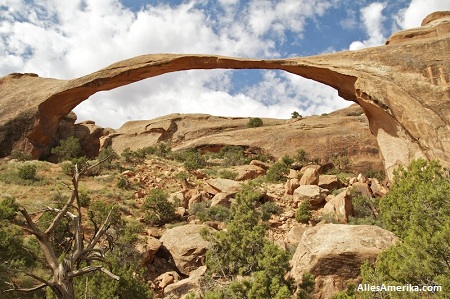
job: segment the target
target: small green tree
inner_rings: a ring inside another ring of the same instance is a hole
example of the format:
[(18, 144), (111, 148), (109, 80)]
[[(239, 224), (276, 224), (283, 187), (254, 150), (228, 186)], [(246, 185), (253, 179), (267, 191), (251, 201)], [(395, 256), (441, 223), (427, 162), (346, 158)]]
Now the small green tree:
[(301, 118), (301, 115), (296, 111), (295, 111), (291, 113), (291, 117), (292, 119)]
[(250, 118), (247, 124), (247, 127), (250, 128), (260, 127), (263, 126), (263, 122), (261, 118)]
[(251, 281), (247, 280), (232, 283), (226, 288), (218, 288), (211, 292), (206, 293), (205, 298), (245, 298), (258, 299), (269, 298), (286, 299), (291, 298), (292, 294), (290, 283), (283, 278), (289, 267), (289, 259), (287, 253), (274, 244), (265, 239), (266, 227), (260, 222), (261, 216), (255, 208), (263, 194), (249, 186), (245, 186), (236, 196), (236, 205), (232, 206), (232, 218), (227, 226), (227, 230), (212, 234), (205, 232), (204, 237), (213, 242), (212, 248), (207, 252), (206, 263), (210, 272), (223, 278), (229, 279), (237, 275), (251, 275), (255, 278)]
[(168, 194), (163, 190), (158, 188), (151, 190), (149, 195), (146, 199), (142, 208), (145, 214), (144, 219), (147, 222), (153, 225), (162, 225), (172, 221), (176, 218), (174, 206), (168, 201)]
[(24, 180), (36, 180), (37, 167), (35, 164), (27, 163), (19, 167), (18, 174), (19, 178), (20, 178)]
[(289, 166), (287, 165), (283, 162), (278, 162), (271, 166), (266, 173), (266, 179), (270, 182), (274, 182), (274, 183), (286, 181), (286, 176), (289, 172)]
[(79, 139), (73, 136), (61, 141), (59, 146), (57, 146), (51, 149), (51, 153), (57, 156), (59, 161), (61, 162), (62, 161), (71, 160), (75, 158), (80, 157), (79, 156), (81, 152), (81, 145)]
[(311, 203), (307, 200), (303, 201), (302, 201), (297, 210), (295, 214), (295, 218), (298, 222), (303, 223), (308, 223), (312, 216), (311, 217), (311, 212), (312, 208)]
[[(380, 214), (384, 226), (395, 233), (402, 240), (380, 255), (374, 268), (367, 266), (362, 269), (362, 275), (365, 282), (379, 285), (383, 283), (391, 285), (404, 285), (408, 284), (417, 285), (439, 285), (443, 288), (442, 292), (433, 293), (433, 298), (445, 298), (450, 292), (450, 180), (445, 175), (440, 164), (436, 161), (429, 162), (419, 159), (411, 163), (406, 169), (400, 168), (394, 174), (394, 180), (390, 192), (380, 201)], [(373, 296), (392, 296), (387, 293), (374, 293)], [(409, 299), (418, 294), (408, 293)]]
[(184, 161), (183, 166), (189, 171), (197, 170), (206, 166), (206, 161), (199, 151), (191, 150), (187, 151), (182, 154), (181, 155), (181, 159)]

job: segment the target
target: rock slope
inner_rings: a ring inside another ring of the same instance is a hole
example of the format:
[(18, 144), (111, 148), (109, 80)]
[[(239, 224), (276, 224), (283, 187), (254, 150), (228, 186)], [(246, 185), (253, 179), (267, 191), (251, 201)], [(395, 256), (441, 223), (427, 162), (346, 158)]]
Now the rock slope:
[(376, 136), (383, 157), (386, 170), (391, 174), (394, 167), (418, 157), (439, 159), (446, 167), (450, 166), (450, 91), (449, 87), (450, 51), (450, 12), (436, 12), (427, 17), (420, 28), (399, 32), (390, 37), (385, 46), (300, 58), (292, 58), (273, 60), (246, 59), (208, 55), (154, 54), (141, 56), (118, 62), (91, 74), (71, 80), (41, 78), (34, 74), (13, 74), (0, 78), (0, 156), (8, 155), (13, 148), (21, 148), (31, 152), (35, 158), (47, 153), (54, 139), (59, 121), (80, 103), (99, 91), (107, 90), (170, 72), (193, 69), (281, 69), (320, 82), (335, 88), (344, 99), (358, 103), (363, 109), (369, 121), (371, 132)]
[[(166, 142), (170, 144), (173, 150), (179, 150), (195, 148), (205, 151), (218, 152), (224, 145), (238, 145), (246, 148), (249, 153), (263, 153), (277, 159), (286, 155), (293, 156), (301, 149), (305, 150), (311, 159), (318, 159), (324, 163), (337, 156), (347, 156), (352, 160), (351, 170), (357, 173), (370, 168), (383, 170), (376, 139), (370, 132), (367, 119), (358, 105), (353, 105), (347, 108), (326, 115), (286, 120), (274, 119), (263, 119), (264, 126), (256, 128), (247, 128), (248, 118), (219, 117), (203, 114), (174, 114), (145, 121), (134, 121), (126, 123), (114, 133), (104, 136), (101, 143), (112, 146), (115, 151), (119, 153), (126, 148), (133, 150), (154, 145), (158, 142)], [(90, 142), (95, 145), (101, 142)]]

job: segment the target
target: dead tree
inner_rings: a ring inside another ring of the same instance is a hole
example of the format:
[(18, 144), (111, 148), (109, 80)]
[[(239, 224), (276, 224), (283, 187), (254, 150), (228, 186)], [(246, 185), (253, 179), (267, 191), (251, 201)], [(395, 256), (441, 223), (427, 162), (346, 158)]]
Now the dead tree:
[[(48, 287), (59, 298), (71, 299), (75, 297), (73, 282), (74, 278), (96, 271), (101, 271), (113, 279), (119, 280), (118, 276), (112, 273), (102, 265), (90, 265), (91, 262), (95, 261), (104, 262), (104, 252), (97, 246), (103, 237), (108, 232), (112, 208), (106, 218), (101, 225), (97, 226), (92, 237), (88, 241), (84, 236), (82, 222), (82, 216), (78, 188), (79, 180), (82, 174), (90, 169), (99, 165), (102, 161), (100, 162), (79, 172), (76, 165), (72, 181), (72, 187), (68, 186), (71, 190), (71, 196), (63, 207), (59, 209), (50, 207), (46, 207), (42, 212), (54, 212), (56, 215), (45, 230), (40, 229), (25, 208), (19, 208), (19, 212), (24, 216), (25, 220), (24, 224), (22, 228), (29, 233), (35, 236), (45, 257), (46, 266), (51, 270), (52, 274), (50, 278), (46, 278), (40, 277), (32, 273), (25, 273), (25, 275), (33, 278), (40, 283), (35, 286), (30, 288), (22, 288), (13, 283), (9, 283), (11, 288), (3, 292), (33, 292)], [(73, 234), (74, 238), (70, 251), (60, 263), (51, 242), (51, 236), (64, 217), (67, 218), (73, 223)], [(74, 213), (70, 212), (74, 209)], [(84, 267), (80, 265), (88, 265)]]

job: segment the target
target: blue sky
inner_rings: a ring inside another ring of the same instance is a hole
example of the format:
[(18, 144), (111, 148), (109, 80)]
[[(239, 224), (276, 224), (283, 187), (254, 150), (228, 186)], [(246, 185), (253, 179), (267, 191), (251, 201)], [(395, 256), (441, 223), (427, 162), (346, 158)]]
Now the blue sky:
[[(450, 10), (450, 0), (391, 0), (379, 1), (357, 0), (188, 0), (152, 1), (136, 0), (0, 0), (0, 76), (15, 72), (32, 72), (44, 77), (67, 79), (82, 76), (120, 60), (143, 54), (162, 53), (216, 54), (230, 56), (260, 58), (280, 58), (294, 56), (306, 56), (382, 45), (393, 32), (419, 26), (425, 15), (437, 10)], [(171, 113), (204, 113), (227, 116), (249, 116), (289, 118), (292, 111), (297, 110), (301, 115), (320, 114), (347, 106), (351, 104), (339, 98), (336, 91), (320, 84), (280, 71), (241, 70), (237, 71), (214, 70), (210, 71), (195, 70), (168, 74), (106, 92), (97, 93), (75, 109), (79, 121), (90, 119), (103, 126), (118, 127), (128, 120), (148, 119)]]

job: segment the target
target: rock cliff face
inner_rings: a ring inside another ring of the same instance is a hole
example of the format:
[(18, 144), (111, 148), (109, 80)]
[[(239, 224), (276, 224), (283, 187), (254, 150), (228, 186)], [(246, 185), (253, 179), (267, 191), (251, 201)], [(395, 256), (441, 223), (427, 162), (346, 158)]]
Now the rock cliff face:
[(181, 150), (191, 148), (216, 152), (226, 145), (239, 145), (247, 149), (249, 153), (263, 153), (279, 159), (285, 155), (294, 156), (300, 148), (305, 150), (311, 159), (320, 159), (323, 163), (337, 156), (348, 156), (352, 162), (352, 170), (356, 173), (368, 168), (383, 169), (376, 138), (370, 133), (368, 121), (360, 107), (355, 104), (347, 108), (336, 111), (327, 115), (286, 120), (276, 119), (263, 119), (264, 126), (256, 128), (246, 128), (249, 118), (237, 117), (221, 117), (202, 114), (174, 114), (145, 121), (134, 121), (126, 123), (114, 133), (104, 137), (105, 144), (110, 144), (116, 152), (121, 153), (125, 148), (136, 149), (154, 145), (158, 142), (167, 142), (171, 144), (173, 150)]
[(27, 149), (37, 158), (47, 151), (53, 140), (60, 120), (79, 104), (97, 92), (111, 89), (165, 73), (193, 69), (281, 69), (334, 87), (344, 99), (358, 103), (369, 120), (371, 132), (376, 136), (384, 161), (385, 167), (389, 175), (397, 164), (404, 164), (417, 157), (438, 158), (446, 167), (450, 166), (450, 87), (450, 12), (436, 12), (427, 17), (420, 28), (399, 32), (390, 37), (385, 46), (309, 57), (272, 60), (245, 59), (208, 55), (186, 55), (168, 54), (146, 55), (119, 62), (86, 76), (71, 80), (59, 80), (39, 77), (34, 74), (12, 74), (0, 79), (0, 156), (8, 155), (14, 148)]

